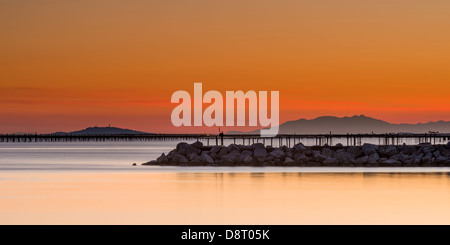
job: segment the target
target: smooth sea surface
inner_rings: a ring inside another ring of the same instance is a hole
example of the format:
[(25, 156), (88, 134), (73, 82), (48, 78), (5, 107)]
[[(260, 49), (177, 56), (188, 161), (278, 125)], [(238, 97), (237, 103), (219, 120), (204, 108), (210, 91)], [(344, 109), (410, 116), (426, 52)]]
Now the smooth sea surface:
[[(159, 142), (15, 143), (0, 143), (0, 224), (450, 224), (450, 168), (394, 168), (264, 167), (169, 167), (139, 166), (144, 162), (154, 159), (163, 152), (168, 153), (178, 142)], [(132, 163), (139, 164), (133, 168)]]

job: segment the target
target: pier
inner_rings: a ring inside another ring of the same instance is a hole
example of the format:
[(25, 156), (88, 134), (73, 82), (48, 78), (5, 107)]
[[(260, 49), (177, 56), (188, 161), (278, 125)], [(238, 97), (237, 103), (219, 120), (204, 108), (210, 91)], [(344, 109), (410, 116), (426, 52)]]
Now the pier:
[(450, 134), (442, 134), (436, 133), (434, 134), (309, 134), (305, 135), (289, 134), (280, 134), (275, 137), (269, 138), (264, 138), (259, 135), (241, 134), (226, 134), (222, 135), (200, 134), (138, 134), (116, 135), (44, 135), (36, 134), (20, 135), (6, 134), (0, 135), (0, 143), (18, 143), (47, 142), (96, 142), (121, 141), (201, 141), (208, 145), (223, 145), (224, 142), (245, 145), (250, 145), (256, 143), (262, 143), (266, 145), (285, 146), (290, 147), (301, 142), (306, 145), (313, 145), (322, 146), (326, 144), (331, 145), (341, 144), (345, 146), (359, 146), (368, 143), (380, 145), (402, 145), (400, 144), (414, 145), (426, 143), (433, 145), (440, 144), (445, 144), (450, 141)]

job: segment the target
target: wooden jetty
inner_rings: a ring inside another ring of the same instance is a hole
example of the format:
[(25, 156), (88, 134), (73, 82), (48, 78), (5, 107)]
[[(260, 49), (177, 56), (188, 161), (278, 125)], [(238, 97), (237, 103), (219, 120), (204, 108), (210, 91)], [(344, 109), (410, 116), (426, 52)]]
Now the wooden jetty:
[(326, 144), (333, 145), (340, 143), (345, 146), (360, 145), (369, 142), (373, 144), (384, 145), (399, 145), (408, 142), (411, 144), (427, 143), (432, 144), (446, 144), (450, 139), (450, 134), (444, 134), (434, 133), (432, 134), (312, 134), (308, 135), (286, 134), (281, 134), (271, 138), (264, 138), (259, 135), (241, 134), (228, 134), (222, 135), (200, 134), (137, 134), (115, 135), (54, 135), (32, 134), (19, 135), (9, 134), (0, 135), (0, 143), (35, 142), (92, 142), (115, 141), (191, 141), (198, 140), (203, 142), (207, 145), (223, 145), (225, 141), (229, 143), (248, 145), (255, 143), (261, 143), (280, 146), (284, 145), (290, 147), (300, 142), (306, 145), (316, 145), (321, 146)]

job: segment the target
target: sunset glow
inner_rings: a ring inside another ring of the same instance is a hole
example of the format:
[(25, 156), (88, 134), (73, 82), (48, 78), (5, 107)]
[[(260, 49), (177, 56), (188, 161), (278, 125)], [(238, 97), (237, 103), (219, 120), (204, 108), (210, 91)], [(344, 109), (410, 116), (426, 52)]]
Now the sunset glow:
[(104, 126), (109, 125), (156, 133), (197, 132), (217, 132), (217, 128), (175, 128), (170, 121), (170, 114), (175, 105), (170, 103), (171, 94), (177, 90), (193, 91), (193, 82), (202, 82), (205, 91), (216, 90), (224, 94), (228, 90), (280, 91), (280, 122), (303, 118), (310, 119), (324, 115), (340, 116), (365, 115), (395, 123), (412, 123), (442, 120), (450, 121), (450, 103), (448, 96), (450, 89), (450, 2), (438, 0), (345, 1), (176, 1), (136, 1), (131, 4), (121, 1), (96, 1), (3, 1), (0, 5), (0, 29), (2, 33), (0, 43), (0, 133), (72, 131), (95, 125)]

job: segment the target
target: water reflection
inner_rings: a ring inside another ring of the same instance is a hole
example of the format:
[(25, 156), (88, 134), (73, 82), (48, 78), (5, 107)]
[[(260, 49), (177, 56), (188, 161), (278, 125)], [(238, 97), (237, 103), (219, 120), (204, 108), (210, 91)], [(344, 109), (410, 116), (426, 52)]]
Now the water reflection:
[(234, 173), (222, 172), (84, 172), (43, 172), (39, 173), (13, 171), (0, 173), (0, 224), (448, 224), (450, 220), (450, 178), (448, 172), (418, 173), (349, 173), (243, 172)]

